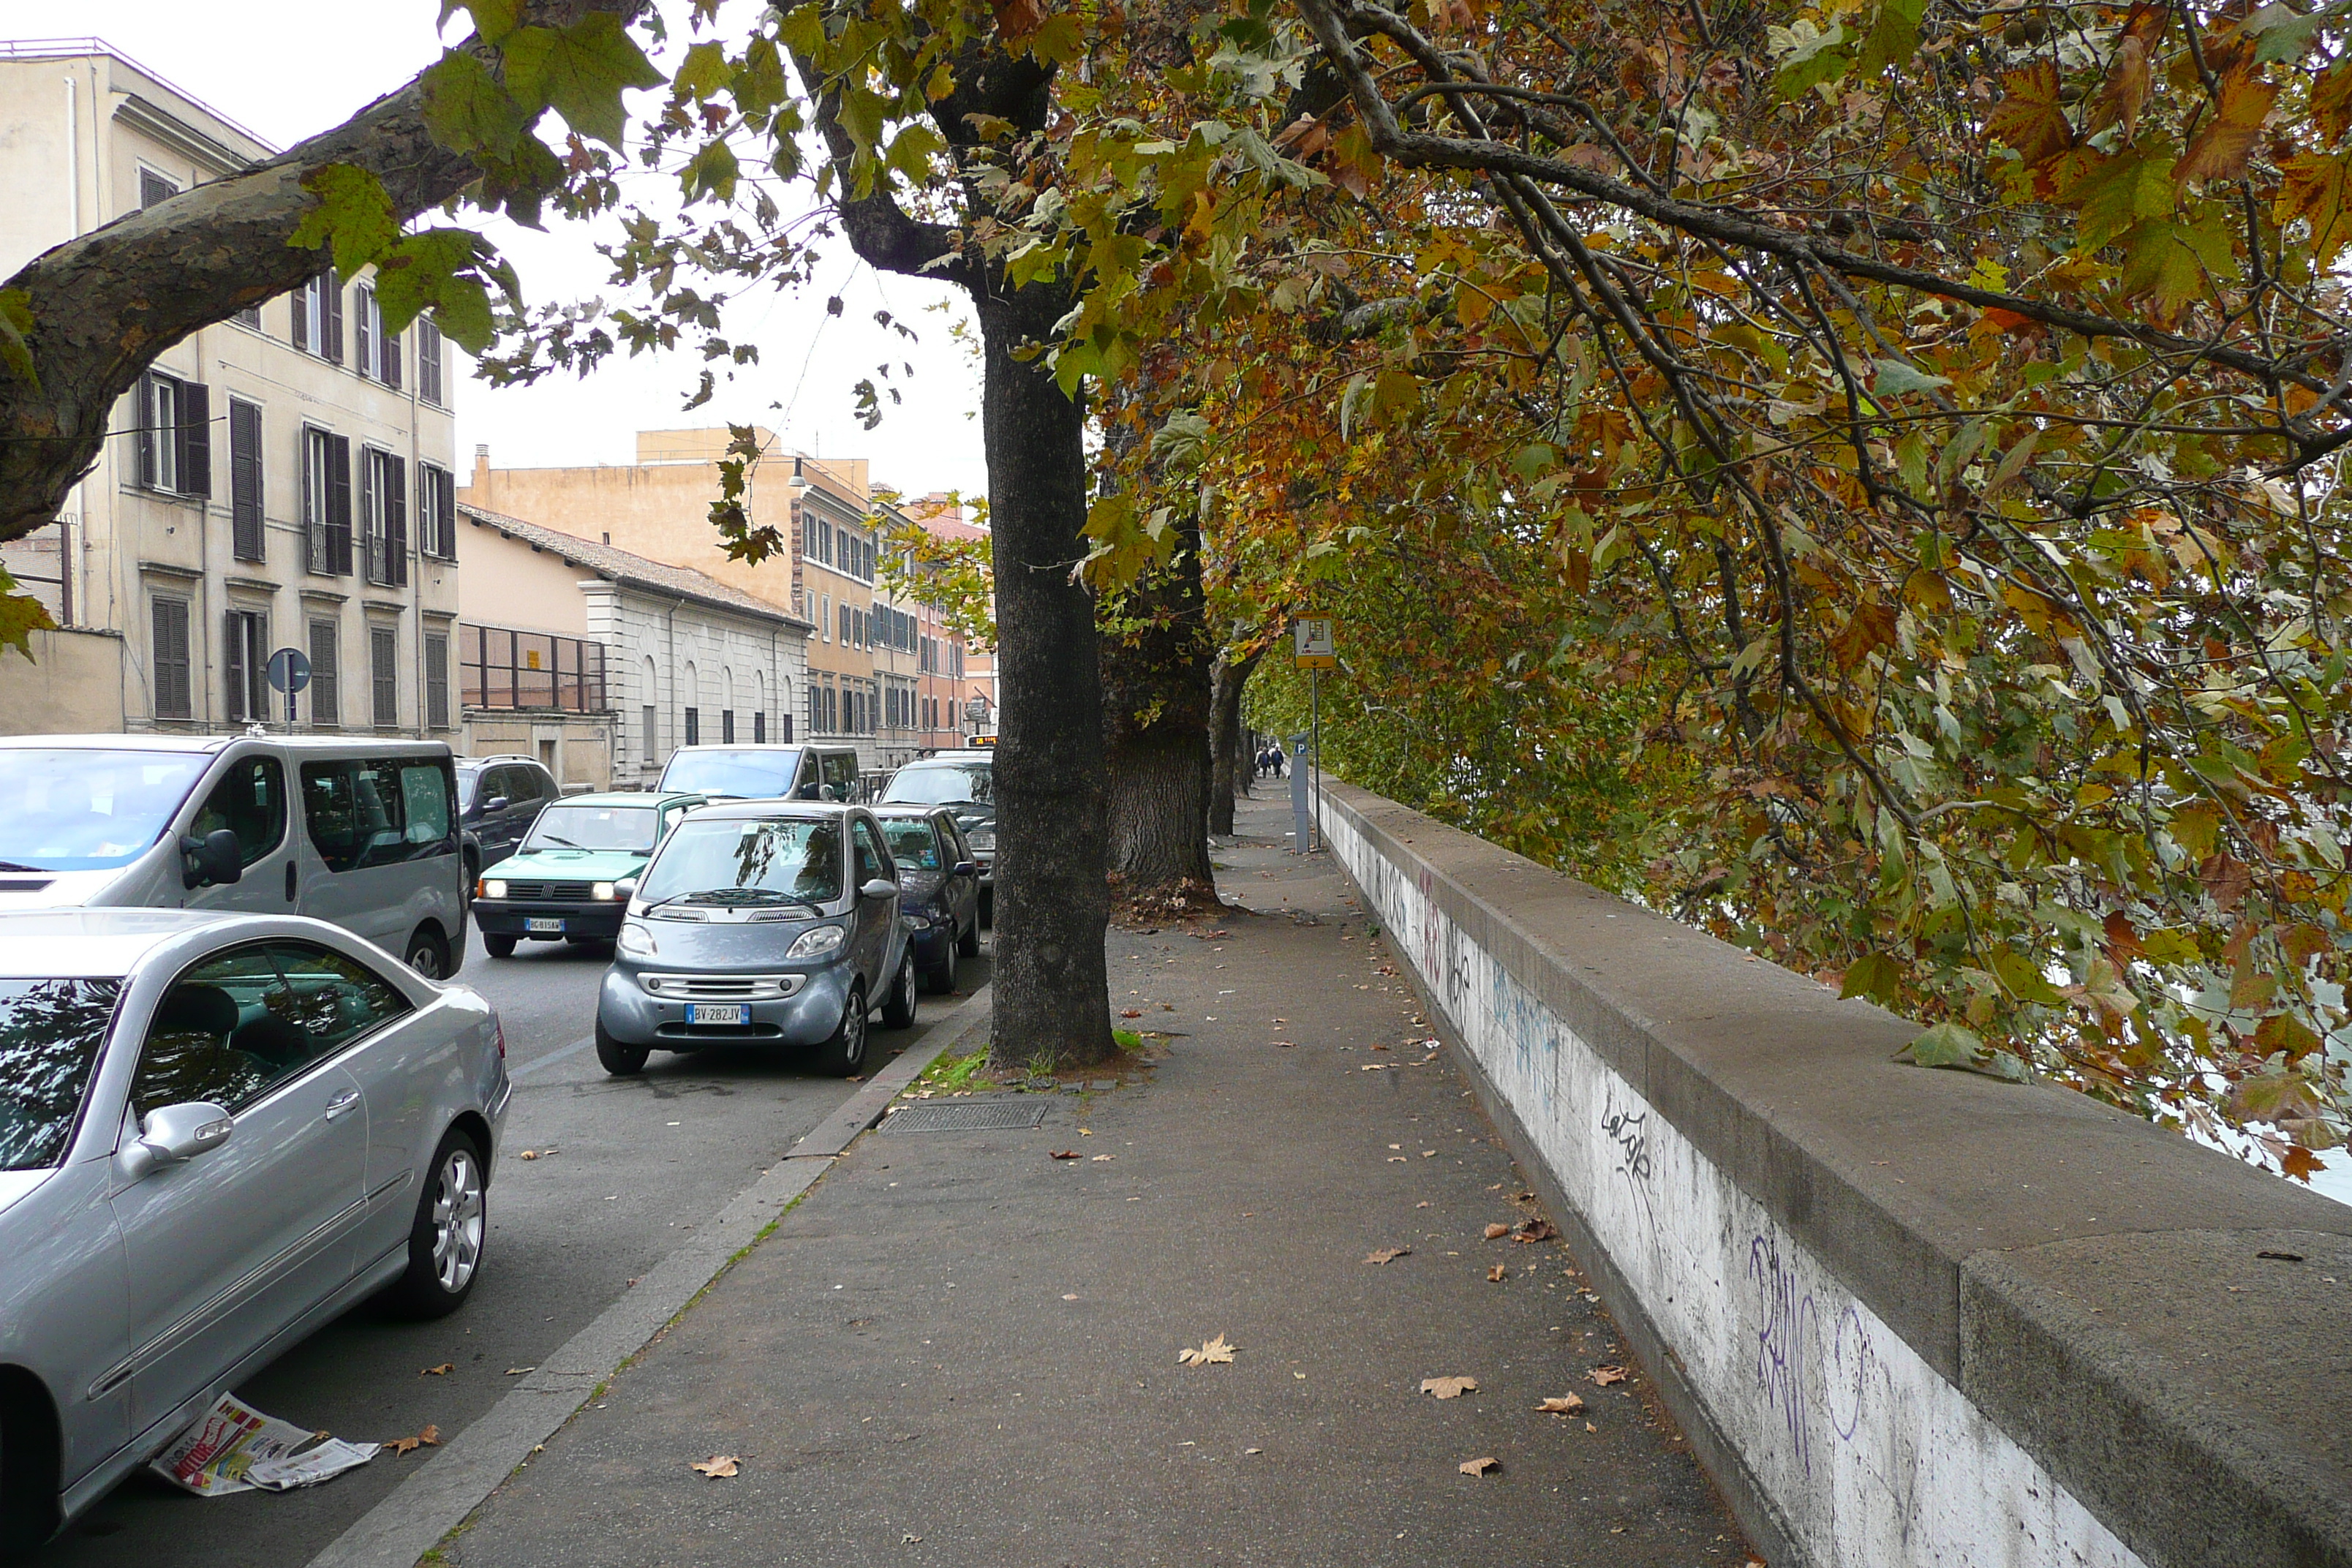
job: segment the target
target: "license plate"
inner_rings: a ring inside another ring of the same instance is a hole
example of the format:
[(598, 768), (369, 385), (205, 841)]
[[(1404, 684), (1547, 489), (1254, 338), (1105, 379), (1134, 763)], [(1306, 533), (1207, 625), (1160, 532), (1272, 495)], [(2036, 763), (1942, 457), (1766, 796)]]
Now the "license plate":
[(530, 933), (562, 934), (565, 921), (561, 918), (527, 918), (526, 929)]
[(686, 1019), (687, 1024), (724, 1025), (741, 1025), (746, 1022), (744, 1004), (687, 1004)]

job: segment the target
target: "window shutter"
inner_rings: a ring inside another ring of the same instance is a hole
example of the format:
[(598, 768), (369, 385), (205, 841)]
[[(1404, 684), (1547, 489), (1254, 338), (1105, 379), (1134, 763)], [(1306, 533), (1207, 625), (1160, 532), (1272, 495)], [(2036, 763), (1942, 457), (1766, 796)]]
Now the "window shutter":
[(362, 377), (374, 377), (377, 373), (372, 328), (375, 319), (373, 292), (364, 289), (355, 291), (352, 327), (356, 351), (354, 367)]
[(241, 561), (258, 562), (265, 558), (262, 489), (263, 471), (260, 448), (261, 414), (260, 406), (233, 398), (228, 402), (233, 555)]
[(137, 482), (142, 488), (152, 488), (156, 480), (154, 412), (156, 379), (151, 374), (142, 374), (137, 384), (135, 428)]
[(187, 606), (183, 601), (158, 598), (152, 601), (152, 658), (154, 672), (154, 706), (157, 718), (184, 718), (191, 717)]
[(341, 287), (332, 272), (321, 272), (317, 280), (321, 304), (321, 343), (319, 351), (323, 357), (338, 364), (343, 363), (343, 305)]
[(406, 515), (406, 467), (395, 457), (387, 457), (383, 465), (382, 482), (385, 491), (383, 500), (386, 542), (387, 571), (386, 581), (393, 585), (404, 585), (408, 580), (408, 531)]
[(433, 475), (436, 496), (435, 506), (438, 535), (438, 554), (445, 559), (454, 561), (457, 557), (454, 491), (454, 476), (449, 470), (436, 468)]
[(231, 721), (242, 721), (252, 716), (247, 711), (247, 650), (242, 615), (229, 611), (224, 621), (224, 668), (226, 679), (226, 718)]
[(312, 673), (309, 691), (312, 727), (332, 727), (339, 724), (339, 634), (335, 621), (316, 619), (310, 624), (310, 653)]
[(386, 386), (394, 390), (401, 389), (403, 383), (402, 342), (399, 334), (383, 331), (380, 314), (375, 324), (380, 337), (380, 378)]
[(206, 497), (211, 496), (209, 401), (208, 389), (203, 383), (184, 382), (178, 386), (178, 419), (173, 435), (176, 444), (177, 492), (185, 495)]
[(327, 437), (329, 461), (327, 538), (329, 573), (346, 576), (352, 573), (351, 442), (347, 437), (331, 436)]
[(426, 724), (431, 728), (445, 729), (448, 727), (448, 638), (445, 636), (429, 636), (425, 639)]
[(442, 336), (436, 323), (428, 318), (420, 318), (417, 324), (419, 394), (424, 400), (437, 405), (443, 402), (442, 372)]
[(293, 347), (307, 353), (310, 349), (310, 307), (317, 281), (314, 278), (296, 290), (289, 298), (292, 310), (290, 341)]

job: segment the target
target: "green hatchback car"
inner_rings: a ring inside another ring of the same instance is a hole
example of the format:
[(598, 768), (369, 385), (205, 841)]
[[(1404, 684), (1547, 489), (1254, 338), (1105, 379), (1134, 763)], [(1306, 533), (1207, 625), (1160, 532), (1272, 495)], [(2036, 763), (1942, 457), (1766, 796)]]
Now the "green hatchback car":
[(704, 795), (688, 794), (611, 793), (570, 796), (546, 806), (514, 854), (479, 879), (470, 908), (492, 958), (510, 957), (520, 941), (610, 942), (617, 934), (637, 879), (656, 847), (688, 811), (706, 804)]

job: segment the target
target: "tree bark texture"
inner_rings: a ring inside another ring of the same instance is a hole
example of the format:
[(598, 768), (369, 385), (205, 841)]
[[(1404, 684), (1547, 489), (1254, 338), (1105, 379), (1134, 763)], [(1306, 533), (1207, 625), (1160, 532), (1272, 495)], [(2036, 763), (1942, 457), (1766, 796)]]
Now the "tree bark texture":
[(1209, 832), (1225, 837), (1233, 835), (1236, 798), (1248, 793), (1253, 768), (1243, 740), (1242, 697), (1247, 681), (1263, 654), (1260, 650), (1237, 660), (1221, 656), (1212, 672), (1210, 714), (1211, 768)]
[[(376, 174), (404, 222), (461, 193), (481, 174), (472, 159), (438, 146), (425, 126), (422, 78), (365, 107), (347, 121), (272, 159), (130, 214), (41, 254), (0, 286), (28, 293), (33, 323), (26, 336), (39, 386), (0, 370), (0, 541), (16, 539), (53, 521), (71, 487), (91, 468), (101, 449), (114, 405), (157, 357), (197, 330), (290, 290), (329, 265), (324, 249), (294, 249), (286, 243), (315, 203), (302, 177), (331, 163), (350, 163)], [(524, 22), (562, 28), (600, 10), (633, 19), (647, 0), (527, 0)], [(495, 66), (499, 56), (475, 37), (462, 46)]]
[(1123, 596), (1104, 648), (1104, 710), (1108, 773), (1110, 867), (1119, 879), (1121, 895), (1131, 897), (1214, 886), (1206, 838), (1210, 792), (1210, 679), (1214, 647), (1207, 632), (1198, 529), (1184, 529), (1170, 565), (1139, 582)]
[(1024, 342), (1043, 341), (1066, 306), (1056, 291), (1032, 289), (977, 300), (984, 342), (983, 427), (988, 466), (1002, 705), (994, 766), (998, 822), (992, 1058), (1008, 1066), (1044, 1058), (1077, 1066), (1112, 1056), (1105, 946), (1109, 901), (1106, 878), (1103, 703), (1094, 597), (1070, 569), (1085, 552), (1087, 463), (1082, 401), (1064, 395), (1041, 362), (1013, 357)]

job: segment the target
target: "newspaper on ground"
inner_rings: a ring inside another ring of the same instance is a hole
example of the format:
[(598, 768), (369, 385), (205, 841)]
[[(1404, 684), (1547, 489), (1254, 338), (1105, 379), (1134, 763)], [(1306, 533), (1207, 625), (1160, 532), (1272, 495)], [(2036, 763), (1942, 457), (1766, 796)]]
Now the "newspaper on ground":
[[(316, 1484), (373, 1458), (379, 1445), (344, 1443), (254, 1411), (232, 1394), (223, 1396), (211, 1410), (175, 1438), (151, 1464), (151, 1469), (188, 1491), (205, 1497), (224, 1496), (250, 1489), (285, 1490)], [(299, 1453), (316, 1439), (319, 1447)]]

